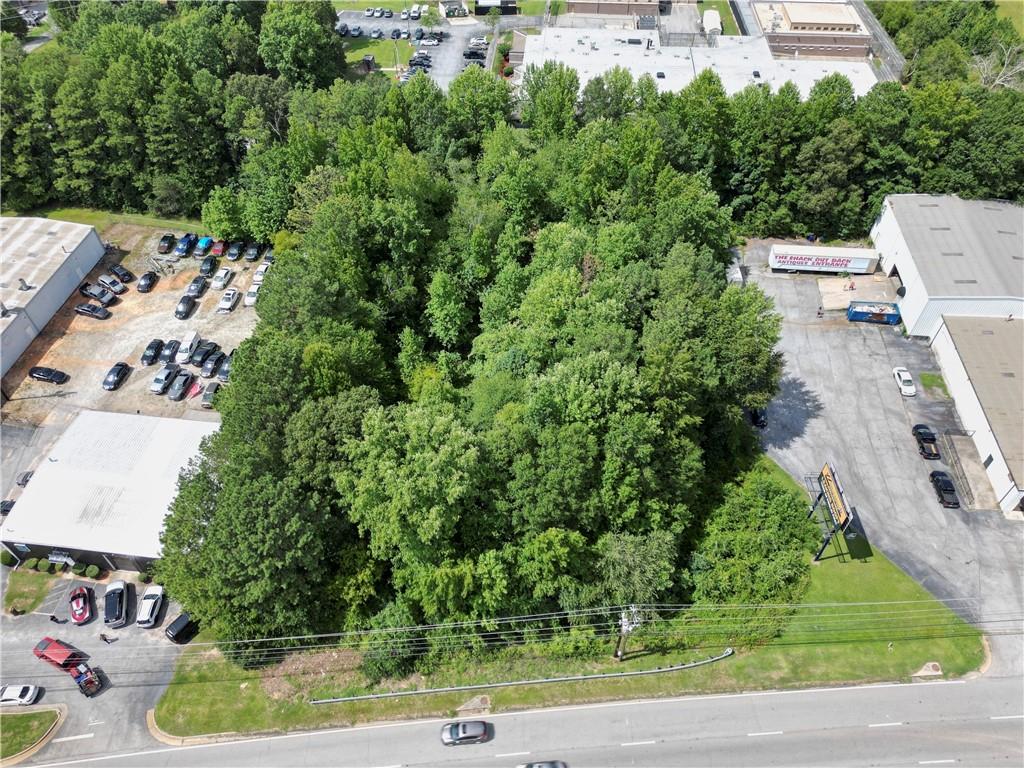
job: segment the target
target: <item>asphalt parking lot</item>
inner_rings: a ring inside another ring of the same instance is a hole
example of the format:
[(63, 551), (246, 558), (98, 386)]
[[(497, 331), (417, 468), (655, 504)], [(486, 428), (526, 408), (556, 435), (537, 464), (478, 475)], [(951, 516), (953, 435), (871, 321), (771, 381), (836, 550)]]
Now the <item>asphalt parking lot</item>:
[[(86, 300), (75, 290), (3, 380), (4, 391), (9, 397), (2, 410), (5, 422), (39, 426), (57, 420), (66, 422), (80, 409), (89, 409), (170, 417), (217, 418), (215, 414), (202, 410), (198, 393), (178, 402), (150, 393), (148, 388), (161, 365), (142, 366), (139, 358), (151, 339), (181, 339), (188, 331), (197, 330), (203, 339), (213, 340), (227, 353), (250, 335), (258, 319), (253, 307), (243, 307), (241, 299), (230, 314), (216, 313), (221, 291), (206, 290), (191, 317), (181, 321), (174, 317), (175, 306), (193, 277), (197, 276), (200, 262), (188, 257), (173, 265), (174, 274), (162, 275), (152, 292), (143, 294), (134, 290), (138, 275), (151, 268), (146, 255), (155, 253), (159, 233), (152, 231), (143, 247), (133, 249), (133, 255), (122, 262), (137, 278), (110, 308), (111, 317), (103, 321), (74, 314), (73, 307)], [(257, 263), (220, 261), (220, 265), (236, 271), (229, 285), (243, 292), (250, 286)], [(33, 380), (26, 375), (31, 366), (48, 366), (69, 373), (71, 379), (61, 386)], [(106, 392), (100, 384), (112, 365), (121, 360), (132, 366), (131, 373), (119, 389)], [(85, 279), (93, 284), (106, 270), (110, 260), (105, 258)]]
[[(904, 338), (897, 328), (847, 321), (843, 312), (829, 312), (817, 318), (820, 297), (815, 276), (772, 273), (767, 266), (768, 244), (751, 242), (743, 255), (748, 277), (773, 299), (784, 320), (780, 348), (786, 361), (779, 394), (767, 410), (768, 425), (762, 436), (767, 453), (797, 479), (818, 472), (825, 461), (834, 462), (865, 537), (938, 598), (975, 598), (957, 611), (986, 630), (1020, 629), (1024, 612), (1024, 524), (1006, 519), (998, 509), (945, 509), (938, 504), (927, 475), (936, 465), (918, 456), (910, 427), (923, 421), (937, 431), (960, 427), (951, 401), (932, 397), (920, 387), (916, 398), (901, 397), (890, 370), (902, 364), (917, 378), (922, 371), (939, 372), (939, 367), (925, 341)], [(1024, 666), (1019, 635), (992, 636), (993, 674), (1020, 675)]]
[[(90, 756), (157, 745), (146, 727), (146, 711), (153, 708), (172, 676), (174, 664), (182, 648), (167, 640), (163, 630), (177, 614), (176, 606), (165, 603), (157, 627), (143, 630), (132, 623), (122, 629), (105, 629), (102, 620), (104, 583), (116, 578), (128, 579), (135, 574), (116, 573), (101, 583), (62, 577), (36, 612), (16, 617), (2, 615), (0, 626), (3, 640), (1, 653), (4, 684), (22, 683), (40, 686), (44, 689), (37, 703), (42, 705), (61, 703), (68, 705), (68, 717), (53, 740), (28, 762), (35, 763)], [(70, 676), (34, 656), (31, 649), (44, 637), (56, 638), (82, 651), (104, 682), (104, 689), (92, 698), (80, 693)], [(94, 587), (93, 620), (78, 627), (69, 621), (58, 625), (48, 620), (51, 612), (61, 619), (68, 619), (67, 594), (78, 584)], [(130, 617), (133, 623), (135, 606), (146, 586), (136, 584)], [(99, 636), (101, 632), (116, 640), (110, 644), (104, 643)]]

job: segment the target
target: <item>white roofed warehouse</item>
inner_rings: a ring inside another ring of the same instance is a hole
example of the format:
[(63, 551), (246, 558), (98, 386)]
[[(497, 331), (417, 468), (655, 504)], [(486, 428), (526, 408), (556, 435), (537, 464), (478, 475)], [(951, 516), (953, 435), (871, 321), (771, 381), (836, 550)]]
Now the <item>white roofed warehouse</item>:
[(0, 531), (0, 540), (5, 548), (21, 560), (31, 557), (57, 559), (71, 564), (80, 562), (111, 570), (145, 570), (161, 553), (160, 537), (170, 505), (176, 494), (178, 474), (199, 451), (201, 440), (218, 429), (217, 423), (84, 410), (78, 415), (38, 466)]
[(103, 243), (92, 226), (41, 218), (25, 217), (2, 217), (0, 221), (0, 301), (3, 307), (0, 342), (0, 375), (5, 375), (104, 254)]

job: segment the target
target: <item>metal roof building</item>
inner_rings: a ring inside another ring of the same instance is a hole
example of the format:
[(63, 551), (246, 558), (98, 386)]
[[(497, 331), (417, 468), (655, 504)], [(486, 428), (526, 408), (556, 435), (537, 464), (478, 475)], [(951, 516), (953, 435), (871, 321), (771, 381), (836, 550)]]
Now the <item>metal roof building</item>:
[(94, 564), (110, 570), (142, 570), (161, 554), (160, 536), (170, 504), (175, 496), (178, 474), (198, 452), (201, 440), (219, 429), (216, 423), (115, 413), (84, 411), (79, 414), (40, 463), (0, 530), (0, 542), (20, 559), (36, 557)]
[(970, 432), (1001, 508), (1005, 511), (1020, 509), (1024, 495), (1024, 319), (948, 316), (931, 344), (941, 366), (943, 375), (964, 427)]
[(908, 334), (932, 339), (942, 326), (944, 316), (1024, 317), (1024, 208), (1004, 201), (967, 201), (955, 196), (907, 194), (887, 196), (871, 234), (883, 271), (900, 279), (900, 309)]
[(0, 302), (4, 308), (0, 324), (0, 375), (5, 375), (33, 340), (104, 254), (103, 244), (92, 226), (41, 218), (27, 217), (1, 217), (0, 222)]

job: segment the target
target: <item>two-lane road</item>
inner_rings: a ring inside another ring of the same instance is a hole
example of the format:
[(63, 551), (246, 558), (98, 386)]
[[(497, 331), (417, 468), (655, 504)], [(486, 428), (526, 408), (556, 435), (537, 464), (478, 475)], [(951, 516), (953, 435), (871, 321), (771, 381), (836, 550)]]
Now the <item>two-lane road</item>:
[(509, 766), (536, 760), (561, 759), (573, 766), (794, 765), (1021, 765), (1024, 760), (1024, 681), (1013, 677), (975, 680), (768, 692), (601, 704), (495, 715), (487, 718), (494, 725), (494, 738), (486, 744), (446, 748), (439, 743), (440, 720), (388, 724), (252, 739), (228, 743), (149, 750), (43, 764), (50, 765), (97, 763), (107, 766), (219, 766), (428, 766), (432, 765)]

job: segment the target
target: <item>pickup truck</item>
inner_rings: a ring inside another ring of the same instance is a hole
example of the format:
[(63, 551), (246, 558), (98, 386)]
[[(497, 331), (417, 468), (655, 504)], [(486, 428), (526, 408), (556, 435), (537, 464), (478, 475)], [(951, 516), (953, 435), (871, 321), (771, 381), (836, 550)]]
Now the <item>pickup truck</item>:
[(45, 637), (32, 649), (35, 656), (68, 673), (85, 696), (90, 697), (102, 690), (102, 682), (96, 672), (86, 662), (81, 652), (57, 639)]

